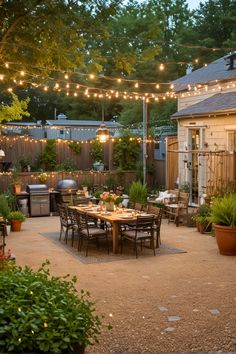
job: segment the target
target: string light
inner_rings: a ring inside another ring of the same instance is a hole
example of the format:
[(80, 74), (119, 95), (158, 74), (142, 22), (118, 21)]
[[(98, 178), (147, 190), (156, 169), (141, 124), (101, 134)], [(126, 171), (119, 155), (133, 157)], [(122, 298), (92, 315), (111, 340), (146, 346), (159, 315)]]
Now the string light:
[[(102, 91), (105, 96), (109, 99), (121, 97), (126, 100), (128, 99), (133, 100), (143, 100), (143, 93), (122, 91), (115, 91), (110, 89), (106, 89), (95, 87), (88, 87), (88, 86), (72, 82), (70, 83), (67, 82), (66, 85), (67, 90), (66, 93), (67, 96), (72, 95), (76, 96), (73, 91), (75, 89), (79, 90), (80, 88), (85, 90), (84, 93), (87, 98), (91, 97), (89, 93), (89, 89), (91, 91), (92, 97), (97, 97), (97, 91)], [(13, 82), (17, 85), (30, 85), (34, 87), (41, 87), (45, 91), (56, 89), (60, 92), (63, 90), (57, 81), (52, 87), (46, 85), (44, 86), (39, 83), (34, 82), (28, 79), (23, 81), (14, 79)], [(204, 85), (204, 90), (206, 90), (205, 85), (207, 84), (203, 82), (201, 85), (192, 84), (192, 83), (179, 84), (175, 84), (175, 89), (182, 86), (184, 90), (187, 84), (188, 91), (193, 91), (198, 93), (195, 94), (199, 94), (200, 90)], [(174, 93), (170, 95), (168, 92), (155, 93), (149, 92), (148, 94), (148, 98), (157, 101), (160, 99), (164, 99), (164, 101), (167, 97), (174, 98), (178, 97)], [(155, 88), (159, 89), (161, 84), (162, 86), (170, 83), (145, 83), (141, 82), (141, 84), (147, 84), (151, 85), (155, 84)], [(27, 76), (38, 79), (40, 78), (40, 75), (34, 75), (27, 73)], [(26, 74), (26, 72), (21, 70), (19, 71), (11, 67), (11, 70), (15, 70), (17, 72), (22, 76), (22, 73)], [(136, 88), (140, 87), (140, 83), (136, 79), (135, 84)], [(218, 80), (214, 80), (207, 83), (210, 85), (218, 82)], [(7, 89), (8, 92), (12, 92), (13, 88), (11, 87)], [(4, 75), (0, 75), (0, 80), (4, 79)], [(54, 80), (54, 77), (48, 77), (49, 80)], [(121, 83), (121, 77), (116, 81)], [(69, 78), (68, 73), (63, 77)], [(135, 81), (126, 79), (123, 81)], [(71, 92), (68, 90), (71, 86)], [(210, 90), (215, 91), (215, 89), (213, 88)], [(173, 88), (174, 88), (171, 84), (171, 90)], [(234, 87), (235, 83), (231, 86)], [(98, 97), (104, 97), (99, 95)], [(198, 62), (198, 59), (195, 60)], [(147, 95), (147, 93), (144, 94)]]

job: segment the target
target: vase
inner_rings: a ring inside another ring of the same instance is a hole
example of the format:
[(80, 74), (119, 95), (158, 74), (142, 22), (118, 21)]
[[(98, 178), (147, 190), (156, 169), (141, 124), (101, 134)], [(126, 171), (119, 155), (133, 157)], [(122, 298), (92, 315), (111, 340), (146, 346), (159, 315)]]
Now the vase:
[(106, 211), (114, 211), (114, 202), (106, 202), (105, 205)]

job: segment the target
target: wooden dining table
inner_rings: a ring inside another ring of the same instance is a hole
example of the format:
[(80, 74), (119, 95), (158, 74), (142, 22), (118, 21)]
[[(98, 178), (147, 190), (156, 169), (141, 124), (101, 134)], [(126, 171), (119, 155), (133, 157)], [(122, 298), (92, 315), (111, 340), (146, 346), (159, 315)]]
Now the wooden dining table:
[(121, 208), (123, 209), (118, 209), (112, 212), (108, 212), (100, 209), (99, 207), (95, 206), (82, 205), (76, 205), (78, 206), (73, 206), (69, 207), (72, 208), (82, 212), (86, 212), (88, 215), (103, 221), (108, 222), (112, 225), (112, 235), (113, 249), (113, 253), (118, 253), (118, 239), (119, 237), (120, 225), (123, 224), (137, 221), (137, 216), (140, 215), (146, 215), (144, 216), (151, 215), (146, 213), (137, 211), (133, 209), (129, 209)]

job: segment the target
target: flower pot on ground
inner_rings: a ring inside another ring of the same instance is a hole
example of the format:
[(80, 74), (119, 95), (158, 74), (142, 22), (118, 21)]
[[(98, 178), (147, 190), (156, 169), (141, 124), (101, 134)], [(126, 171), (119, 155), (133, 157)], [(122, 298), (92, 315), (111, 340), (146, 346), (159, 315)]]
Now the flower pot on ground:
[(79, 294), (75, 288), (76, 278), (60, 277), (51, 276), (47, 268), (45, 263), (37, 272), (28, 267), (23, 268), (13, 265), (0, 272), (0, 283), (1, 303), (0, 320), (1, 324), (0, 343), (0, 352), (23, 352), (40, 353), (44, 352), (51, 353), (83, 353), (86, 346), (91, 345), (98, 341), (98, 336), (100, 332), (101, 321), (95, 313), (94, 303), (90, 301), (88, 292), (81, 290)]
[(22, 212), (18, 211), (12, 211), (14, 212), (10, 212), (8, 216), (8, 219), (11, 223), (11, 230), (14, 231), (21, 231), (21, 226), (23, 221), (24, 222), (26, 219), (25, 215)]
[(209, 217), (209, 221), (212, 222), (215, 231), (215, 235), (220, 254), (225, 255), (236, 255), (236, 194), (229, 194), (222, 197), (217, 198), (212, 202), (211, 212)]
[(196, 222), (197, 230), (198, 231), (203, 234), (204, 233), (207, 231), (208, 232), (210, 232), (211, 228), (211, 224), (208, 219), (210, 214), (211, 209), (209, 205), (205, 204), (203, 204), (198, 207), (196, 214), (192, 216), (192, 219)]

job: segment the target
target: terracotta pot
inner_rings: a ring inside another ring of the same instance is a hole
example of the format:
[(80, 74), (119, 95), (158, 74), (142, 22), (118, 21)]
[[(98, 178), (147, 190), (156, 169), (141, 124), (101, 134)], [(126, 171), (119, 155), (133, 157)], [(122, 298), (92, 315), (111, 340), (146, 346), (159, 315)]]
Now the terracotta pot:
[(196, 223), (196, 227), (198, 232), (200, 232), (200, 226), (198, 225), (200, 225), (197, 221)]
[(18, 220), (12, 220), (11, 223), (11, 231), (16, 231), (14, 232), (18, 231), (21, 231), (21, 227), (22, 221)]
[(212, 225), (215, 231), (215, 235), (220, 254), (225, 255), (236, 255), (236, 227), (224, 226), (214, 224)]
[(17, 194), (21, 192), (21, 184), (15, 184), (14, 187), (14, 192)]
[(202, 234), (204, 234), (205, 228), (205, 224), (199, 224), (201, 223), (198, 224), (199, 232)]

